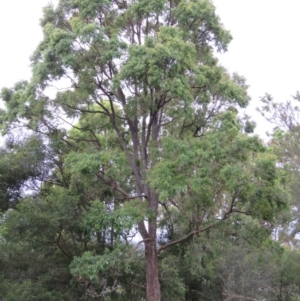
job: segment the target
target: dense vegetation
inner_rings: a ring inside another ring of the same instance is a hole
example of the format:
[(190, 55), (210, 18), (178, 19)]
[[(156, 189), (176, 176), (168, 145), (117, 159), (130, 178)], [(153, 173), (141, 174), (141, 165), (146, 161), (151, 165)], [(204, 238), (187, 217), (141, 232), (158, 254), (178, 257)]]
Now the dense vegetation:
[[(2, 88), (1, 97), (6, 106), (0, 116), (2, 134), (6, 141), (1, 148), (0, 167), (0, 301), (139, 300), (155, 301), (264, 300), (295, 301), (300, 299), (300, 256), (297, 236), (299, 229), (299, 136), (298, 109), (291, 103), (277, 104), (266, 94), (260, 111), (277, 126), (268, 145), (253, 134), (254, 123), (238, 114), (240, 108), (245, 108), (249, 101), (245, 79), (237, 74), (230, 75), (213, 55), (217, 51), (226, 51), (232, 36), (223, 27), (210, 0), (120, 0), (60, 0), (58, 7), (46, 6), (41, 23), (45, 37), (32, 56), (32, 79), (17, 83), (13, 88)], [(58, 87), (54, 95), (51, 87)]]

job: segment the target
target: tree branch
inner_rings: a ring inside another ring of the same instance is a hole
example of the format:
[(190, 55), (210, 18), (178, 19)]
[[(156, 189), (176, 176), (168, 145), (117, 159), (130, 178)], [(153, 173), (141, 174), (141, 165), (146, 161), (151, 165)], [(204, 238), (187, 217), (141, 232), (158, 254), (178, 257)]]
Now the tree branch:
[(158, 254), (162, 251), (173, 245), (180, 243), (186, 240), (195, 235), (205, 231), (216, 226), (219, 223), (215, 223), (213, 224), (208, 226), (204, 228), (197, 230), (195, 230), (189, 233), (181, 238), (170, 242), (164, 245), (159, 248), (158, 247), (157, 254)]

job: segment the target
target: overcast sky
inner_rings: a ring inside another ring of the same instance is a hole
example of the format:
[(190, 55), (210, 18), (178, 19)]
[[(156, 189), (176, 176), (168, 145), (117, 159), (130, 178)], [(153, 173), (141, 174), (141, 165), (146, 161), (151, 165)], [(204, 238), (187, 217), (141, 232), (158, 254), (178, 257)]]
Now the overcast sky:
[[(259, 97), (263, 96), (265, 92), (272, 94), (276, 100), (281, 101), (289, 99), (300, 87), (299, 75), (300, 65), (300, 41), (299, 37), (300, 27), (300, 0), (213, 0), (217, 9), (217, 12), (226, 28), (231, 31), (234, 38), (230, 45), (227, 53), (222, 55), (220, 59), (222, 64), (232, 72), (237, 72), (246, 77), (250, 88), (249, 92), (252, 99), (252, 105), (248, 112), (258, 121), (259, 131), (264, 131), (266, 125), (256, 116), (258, 115), (253, 108), (257, 106)], [(0, 4), (0, 35), (1, 39), (0, 58), (0, 87), (13, 85), (16, 81), (30, 78), (29, 57), (42, 37), (42, 33), (38, 23), (42, 15), (42, 8), (50, 1), (46, 0), (12, 0), (6, 1), (2, 0)]]
[(276, 0), (214, 0), (217, 10), (222, 22), (230, 31), (233, 36), (233, 40), (230, 45), (227, 53), (221, 56), (221, 62), (225, 66), (232, 72), (236, 71), (240, 74), (246, 77), (247, 81), (250, 86), (249, 93), (252, 98), (252, 102), (248, 111), (258, 123), (257, 133), (261, 133), (265, 132), (266, 128), (270, 128), (254, 109), (259, 105), (258, 99), (267, 92), (271, 94), (277, 102), (286, 101), (300, 89), (300, 20), (299, 16), (300, 8), (300, 0), (288, 0), (284, 1)]

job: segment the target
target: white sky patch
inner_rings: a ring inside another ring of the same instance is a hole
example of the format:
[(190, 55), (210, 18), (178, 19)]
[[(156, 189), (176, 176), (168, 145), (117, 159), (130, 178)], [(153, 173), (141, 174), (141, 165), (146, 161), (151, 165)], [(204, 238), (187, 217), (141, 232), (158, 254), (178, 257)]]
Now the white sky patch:
[(254, 109), (259, 105), (258, 99), (267, 92), (271, 94), (275, 100), (279, 102), (291, 99), (291, 95), (295, 95), (300, 86), (300, 38), (299, 40), (300, 22), (299, 14), (300, 8), (300, 0), (294, 0), (280, 1), (278, 0), (213, 0), (217, 9), (217, 13), (225, 27), (231, 32), (233, 39), (226, 54), (220, 56), (221, 63), (231, 72), (237, 72), (245, 77), (250, 86), (249, 93), (252, 99), (251, 104), (247, 111), (258, 123), (258, 132), (261, 134), (270, 128)]
[(23, 79), (29, 79), (31, 74), (29, 66), (30, 64), (29, 58), (32, 54), (38, 44), (42, 39), (42, 31), (39, 25), (39, 20), (42, 16), (42, 8), (48, 4), (49, 0), (31, 0), (27, 1), (21, 0), (10, 0), (8, 1), (0, 1), (0, 37), (1, 41), (0, 54), (0, 86), (11, 86), (16, 82)]

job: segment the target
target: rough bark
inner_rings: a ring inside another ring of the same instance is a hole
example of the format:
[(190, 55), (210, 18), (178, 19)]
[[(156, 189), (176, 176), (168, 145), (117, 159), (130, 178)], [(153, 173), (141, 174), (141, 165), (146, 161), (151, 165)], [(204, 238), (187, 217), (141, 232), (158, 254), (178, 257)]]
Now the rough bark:
[(157, 244), (156, 240), (157, 236), (157, 225), (158, 203), (158, 197), (156, 193), (150, 190), (149, 196), (148, 205), (152, 212), (149, 217), (148, 228), (149, 239), (145, 243), (146, 272), (147, 292), (147, 301), (161, 301), (161, 295), (159, 278), (158, 265), (158, 261)]
[(151, 239), (149, 242), (145, 244), (146, 269), (146, 279), (147, 285), (146, 289), (147, 297), (147, 301), (160, 301), (161, 299), (160, 285), (159, 280), (158, 267), (158, 263), (157, 250), (155, 241)]

